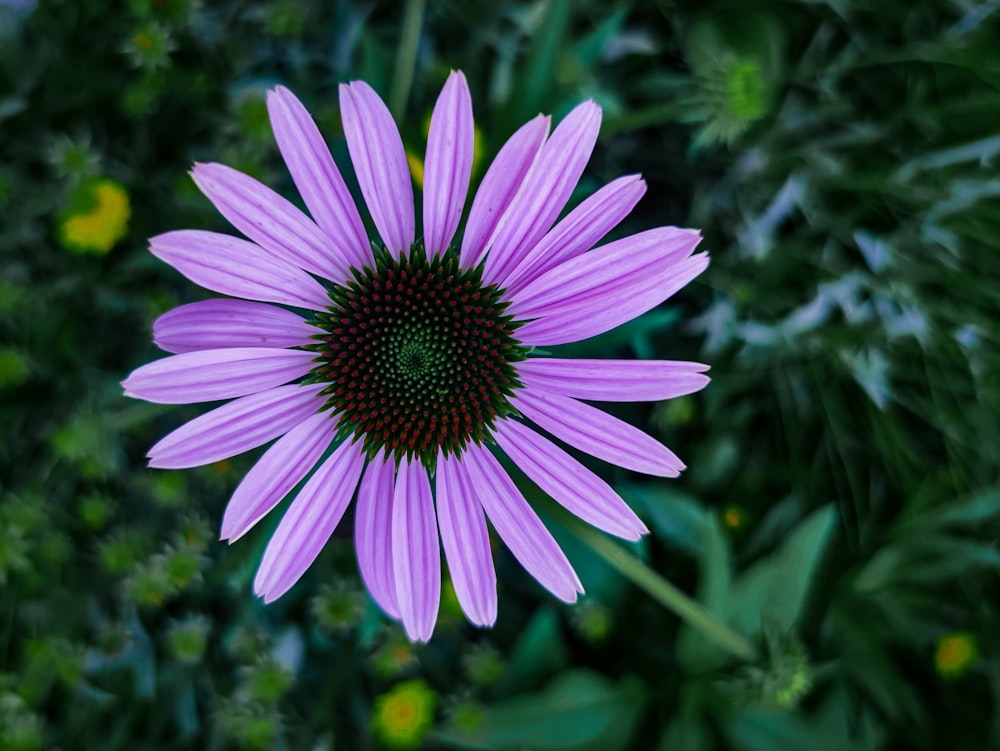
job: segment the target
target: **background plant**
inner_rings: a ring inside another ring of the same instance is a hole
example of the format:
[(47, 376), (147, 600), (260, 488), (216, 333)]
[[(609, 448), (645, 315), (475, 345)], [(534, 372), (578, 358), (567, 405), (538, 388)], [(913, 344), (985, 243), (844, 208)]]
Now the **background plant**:
[[(309, 748), (774, 749), (983, 748), (1000, 745), (997, 575), (1000, 496), (1000, 305), (1000, 239), (998, 2), (921, 1), (579, 2), (573, 1), (383, 3), (205, 0), (24, 0), (0, 4), (0, 748)], [(228, 230), (186, 176), (192, 161), (222, 161), (247, 171), (296, 199), (267, 124), (264, 93), (277, 82), (293, 88), (315, 114), (336, 155), (345, 156), (335, 101), (338, 82), (363, 77), (390, 99), (411, 154), (422, 154), (432, 100), (451, 67), (464, 69), (473, 90), (483, 167), (513, 128), (540, 110), (560, 115), (586, 96), (603, 106), (606, 126), (579, 195), (619, 175), (642, 171), (651, 188), (621, 234), (667, 223), (702, 227), (714, 263), (693, 288), (630, 326), (569, 348), (566, 355), (688, 358), (712, 363), (713, 385), (697, 396), (660, 405), (621, 405), (618, 413), (674, 445), (690, 467), (680, 481), (662, 482), (598, 467), (648, 521), (653, 534), (632, 552), (759, 646), (753, 665), (731, 660), (656, 604), (585, 544), (560, 534), (589, 594), (577, 608), (554, 605), (505, 553), (498, 556), (502, 614), (493, 631), (471, 630), (447, 597), (434, 641), (416, 649), (380, 617), (359, 586), (347, 529), (289, 596), (264, 609), (250, 594), (250, 580), (269, 530), (266, 523), (235, 550), (216, 541), (222, 506), (253, 456), (183, 473), (145, 470), (143, 451), (195, 412), (124, 401), (117, 382), (155, 354), (148, 332), (153, 317), (199, 293), (145, 251), (145, 237), (179, 226)], [(80, 244), (67, 226), (97, 228), (100, 242)]]

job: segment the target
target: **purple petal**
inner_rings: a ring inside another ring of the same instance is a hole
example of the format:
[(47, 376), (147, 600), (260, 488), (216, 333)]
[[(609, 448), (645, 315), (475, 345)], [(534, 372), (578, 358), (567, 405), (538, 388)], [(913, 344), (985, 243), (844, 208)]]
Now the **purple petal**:
[(253, 243), (231, 236), (199, 230), (180, 230), (159, 235), (150, 239), (150, 252), (173, 267), (190, 280), (207, 289), (231, 296), (316, 310), (325, 310), (330, 304), (329, 296), (321, 284), (300, 269), (275, 258)]
[(613, 242), (570, 260), (541, 276), (522, 290), (510, 296), (511, 304), (509, 311), (520, 319), (537, 317), (548, 313), (569, 301), (586, 296), (625, 277), (628, 281), (619, 283), (619, 289), (638, 278), (674, 268), (691, 254), (700, 240), (700, 234), (693, 230), (684, 230), (671, 227), (660, 227), (633, 235)]
[(547, 271), (587, 251), (616, 226), (629, 214), (645, 192), (646, 184), (637, 174), (620, 178), (608, 184), (582, 202), (542, 238), (540, 242), (527, 252), (519, 265), (501, 284), (510, 292), (520, 289)]
[(393, 462), (386, 460), (381, 453), (369, 462), (359, 487), (355, 518), (355, 544), (360, 574), (371, 596), (387, 615), (398, 620), (400, 615), (396, 594), (391, 534), (395, 468)]
[(679, 361), (647, 361), (532, 358), (517, 365), (518, 377), (526, 387), (543, 390), (574, 398), (601, 401), (656, 401), (673, 398), (699, 391), (709, 383), (710, 379), (702, 373), (710, 367), (699, 363)]
[(322, 231), (310, 219), (291, 203), (250, 176), (222, 164), (195, 164), (191, 174), (197, 185), (231, 224), (252, 240), (281, 260), (334, 282), (344, 282), (349, 276), (347, 260), (330, 242)]
[(676, 237), (665, 253), (662, 238), (665, 232), (662, 228), (633, 236), (592, 251), (569, 261), (546, 273), (512, 297), (510, 312), (519, 319), (537, 318), (518, 329), (518, 337), (523, 343), (536, 346), (573, 342), (603, 333), (648, 311), (679, 290), (706, 268), (709, 261), (707, 254), (686, 257), (698, 240), (692, 231), (687, 237)]
[(409, 640), (424, 642), (430, 640), (435, 624), (439, 606), (441, 581), (439, 545), (434, 506), (427, 472), (419, 462), (404, 458), (400, 461), (394, 493), (392, 515), (392, 535), (393, 559), (397, 600), (404, 628)]
[(526, 417), (557, 438), (588, 454), (624, 468), (656, 476), (676, 477), (685, 467), (678, 457), (666, 447), (637, 428), (596, 408), (564, 396), (526, 388), (518, 390), (510, 403)]
[(473, 157), (474, 126), (471, 96), (464, 75), (460, 72), (452, 71), (439, 96), (432, 115), (424, 164), (424, 186), (423, 219), (425, 249), (429, 256), (444, 251), (450, 244), (461, 218), (470, 179)]
[(499, 421), (494, 432), (498, 444), (520, 469), (543, 490), (572, 513), (603, 531), (633, 541), (648, 533), (648, 529), (632, 510), (608, 484), (567, 453), (523, 424), (510, 420)]
[(284, 498), (315, 466), (329, 446), (334, 436), (336, 424), (328, 412), (322, 412), (305, 419), (270, 447), (245, 476), (234, 492), (226, 508), (221, 527), (221, 539), (233, 542), (240, 538)]
[(396, 255), (409, 250), (414, 240), (415, 230), (413, 191), (404, 148), (397, 128), (386, 106), (372, 88), (364, 82), (358, 81), (340, 87), (340, 105), (345, 137), (362, 193), (380, 236), (388, 249)]
[(297, 582), (319, 554), (340, 521), (351, 500), (364, 464), (364, 459), (357, 445), (346, 440), (316, 471), (306, 483), (288, 509), (268, 544), (254, 583), (254, 592), (268, 604), (283, 595)]
[(484, 271), (484, 280), (491, 283), (503, 280), (520, 264), (526, 254), (547, 232), (565, 206), (588, 162), (599, 132), (601, 116), (600, 108), (589, 100), (579, 105), (565, 117), (543, 146), (524, 181), (501, 220), (491, 244)]
[(122, 383), (127, 396), (157, 403), (182, 404), (215, 401), (248, 395), (288, 383), (308, 373), (312, 367), (315, 354), (307, 351), (258, 348), (232, 348), (183, 353), (158, 360), (136, 369)]
[(491, 238), (497, 226), (521, 185), (547, 136), (550, 125), (550, 117), (539, 115), (524, 125), (512, 135), (500, 150), (484, 176), (471, 206), (463, 238), (460, 255), (460, 265), (464, 268), (472, 268), (480, 262), (489, 248)]
[(454, 466), (465, 475), (499, 536), (526, 570), (543, 586), (561, 600), (572, 604), (583, 590), (578, 578), (557, 543), (492, 454), (485, 447), (471, 446), (463, 454), (462, 461)]
[(277, 348), (300, 347), (312, 343), (311, 337), (319, 331), (293, 312), (275, 306), (242, 300), (212, 299), (179, 306), (160, 316), (153, 324), (154, 342), (163, 350), (174, 353), (240, 347), (270, 347)]
[(235, 400), (202, 415), (181, 426), (155, 444), (148, 453), (150, 467), (174, 469), (205, 465), (231, 457), (257, 447), (283, 434), (320, 409), (324, 402), (316, 396), (326, 384), (313, 384), (305, 386), (295, 385), (281, 386)]
[(268, 93), (267, 104), (273, 131), (281, 153), (302, 198), (319, 227), (326, 233), (328, 240), (351, 265), (358, 269), (373, 262), (371, 247), (360, 214), (320, 132), (305, 107), (287, 88), (280, 86)]
[(495, 623), (497, 615), (497, 582), (483, 509), (477, 500), (466, 475), (457, 466), (461, 461), (455, 457), (446, 457), (439, 451), (437, 467), (436, 495), (438, 519), (441, 537), (455, 591), (464, 613), (473, 624), (487, 628)]

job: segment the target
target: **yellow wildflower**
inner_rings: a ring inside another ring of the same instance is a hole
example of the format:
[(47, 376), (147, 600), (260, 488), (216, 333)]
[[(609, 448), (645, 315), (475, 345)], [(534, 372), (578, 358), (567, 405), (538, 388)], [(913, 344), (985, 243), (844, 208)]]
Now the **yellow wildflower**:
[(722, 518), (723, 522), (727, 528), (734, 532), (742, 530), (745, 526), (748, 520), (748, 515), (745, 509), (738, 505), (733, 504), (729, 504), (722, 509)]
[(372, 721), (372, 727), (377, 737), (388, 749), (410, 749), (417, 748), (433, 724), (433, 715), (437, 699), (435, 693), (423, 679), (413, 679), (401, 683), (376, 699)]
[(938, 639), (934, 660), (937, 671), (943, 678), (955, 678), (964, 674), (978, 662), (979, 652), (976, 638), (968, 632), (953, 632)]
[(123, 186), (111, 179), (100, 179), (83, 184), (72, 198), (70, 210), (61, 219), (59, 230), (59, 241), (69, 250), (80, 253), (107, 253), (126, 234), (131, 213), (129, 197)]
[(419, 190), (423, 190), (424, 172), (424, 164), (421, 158), (407, 148), (406, 153), (407, 162), (412, 177)]

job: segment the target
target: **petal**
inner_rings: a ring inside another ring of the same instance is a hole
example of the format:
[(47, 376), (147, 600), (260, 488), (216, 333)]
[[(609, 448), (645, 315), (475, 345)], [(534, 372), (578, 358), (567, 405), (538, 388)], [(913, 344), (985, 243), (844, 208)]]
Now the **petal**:
[(163, 350), (174, 353), (240, 347), (270, 347), (277, 348), (300, 347), (313, 343), (311, 337), (319, 331), (293, 312), (275, 306), (242, 300), (210, 299), (177, 307), (160, 316), (153, 324), (154, 342)]
[(276, 141), (295, 184), (310, 213), (332, 244), (352, 267), (360, 268), (373, 262), (371, 247), (360, 214), (348, 189), (315, 122), (301, 102), (285, 87), (279, 86), (267, 94), (267, 106)]
[(316, 310), (325, 310), (330, 304), (329, 296), (320, 283), (298, 268), (272, 257), (259, 246), (238, 238), (218, 233), (196, 230), (180, 230), (159, 235), (150, 239), (150, 252), (173, 267), (190, 280), (207, 289), (231, 296)]
[(329, 241), (319, 227), (289, 201), (248, 175), (222, 164), (195, 164), (191, 174), (197, 185), (229, 222), (249, 238), (283, 261), (335, 282), (345, 282), (349, 276), (347, 260)]
[(399, 132), (386, 106), (372, 88), (364, 82), (358, 81), (340, 87), (340, 105), (345, 137), (362, 193), (380, 236), (388, 249), (396, 255), (409, 250), (414, 241), (415, 227), (413, 191), (404, 148)]
[(266, 549), (254, 583), (254, 592), (268, 604), (283, 595), (297, 582), (319, 554), (340, 521), (351, 500), (364, 464), (364, 459), (357, 445), (345, 440), (316, 471), (300, 491), (279, 524)]
[(620, 178), (608, 184), (582, 202), (542, 238), (540, 242), (528, 251), (520, 264), (501, 285), (511, 292), (522, 288), (542, 274), (566, 261), (587, 251), (616, 226), (631, 212), (646, 190), (646, 183), (638, 174)]
[(442, 252), (449, 246), (460, 221), (470, 180), (473, 156), (474, 123), (471, 97), (464, 74), (452, 70), (439, 96), (432, 115), (425, 158), (423, 214), (424, 242), (428, 255)]
[(355, 518), (355, 544), (361, 577), (373, 599), (386, 614), (395, 619), (400, 618), (396, 593), (391, 534), (395, 465), (381, 454), (370, 461), (359, 486)]
[(709, 255), (702, 253), (688, 259), (669, 270), (653, 275), (612, 282), (603, 288), (560, 305), (550, 308), (550, 312), (518, 329), (518, 338), (524, 344), (531, 346), (545, 346), (580, 341), (606, 332), (650, 310), (678, 291), (704, 271), (709, 263)]
[(495, 623), (498, 609), (496, 577), (484, 513), (469, 483), (467, 475), (458, 469), (459, 459), (439, 453), (437, 466), (436, 491), (437, 509), (441, 538), (456, 594), (463, 611), (471, 622), (478, 626), (489, 627)]
[[(687, 257), (698, 240), (692, 231), (681, 237), (662, 228), (626, 238), (572, 259), (543, 275), (512, 297), (510, 312), (519, 320), (537, 318), (518, 329), (518, 337), (523, 343), (535, 346), (565, 343), (587, 338), (612, 329), (648, 311), (679, 290), (706, 268), (709, 261), (707, 254)], [(665, 248), (663, 243), (664, 233), (674, 241)]]
[(698, 231), (666, 227), (660, 227), (633, 235), (600, 247), (566, 262), (538, 278), (522, 290), (510, 296), (511, 304), (509, 311), (518, 318), (535, 318), (549, 313), (566, 303), (591, 294), (617, 282), (619, 291), (641, 278), (672, 269), (689, 256), (700, 240)]
[(283, 434), (319, 410), (324, 402), (316, 396), (327, 384), (313, 384), (305, 386), (295, 385), (281, 386), (237, 399), (196, 418), (178, 428), (155, 444), (148, 453), (150, 467), (174, 469), (205, 465), (231, 457), (257, 447)]
[(628, 540), (637, 540), (649, 531), (634, 512), (607, 483), (567, 453), (523, 424), (510, 420), (499, 421), (494, 431), (497, 443), (522, 471), (543, 490), (572, 513), (601, 530)]
[(550, 117), (538, 115), (515, 132), (500, 150), (485, 175), (474, 198), (464, 232), (460, 255), (460, 265), (464, 268), (472, 268), (482, 260), (489, 247), (489, 242), (501, 218), (515, 196), (538, 153), (549, 131)]
[(465, 475), (499, 536), (526, 570), (543, 586), (561, 600), (572, 604), (583, 590), (578, 578), (557, 543), (492, 454), (484, 446), (470, 446), (462, 455), (463, 462), (454, 464)]
[(335, 424), (327, 411), (305, 419), (270, 447), (246, 475), (235, 490), (225, 510), (221, 527), (221, 539), (233, 542), (240, 538), (284, 498), (315, 466), (331, 443), (335, 432)]
[(315, 354), (308, 351), (259, 348), (232, 348), (182, 353), (158, 360), (136, 369), (122, 383), (127, 396), (157, 403), (182, 404), (215, 401), (248, 395), (288, 383), (308, 373), (312, 367)]
[(404, 628), (409, 640), (425, 642), (430, 639), (435, 625), (439, 606), (441, 581), (439, 545), (434, 506), (427, 472), (418, 460), (414, 462), (404, 458), (400, 461), (394, 493), (392, 515), (392, 533), (393, 559), (397, 600)]
[(550, 228), (568, 201), (592, 153), (600, 127), (601, 110), (592, 100), (580, 104), (565, 117), (543, 146), (524, 181), (498, 225), (484, 269), (484, 280), (490, 283), (502, 281), (520, 264), (526, 254)]
[(673, 398), (699, 391), (709, 383), (710, 379), (702, 373), (709, 367), (699, 363), (679, 361), (650, 361), (532, 358), (517, 365), (518, 377), (525, 386), (532, 389), (540, 389), (574, 398), (601, 401), (656, 401)]
[(525, 388), (518, 390), (510, 403), (526, 417), (557, 438), (588, 454), (624, 468), (656, 476), (675, 477), (686, 467), (674, 453), (650, 436), (631, 425), (599, 409), (564, 396)]

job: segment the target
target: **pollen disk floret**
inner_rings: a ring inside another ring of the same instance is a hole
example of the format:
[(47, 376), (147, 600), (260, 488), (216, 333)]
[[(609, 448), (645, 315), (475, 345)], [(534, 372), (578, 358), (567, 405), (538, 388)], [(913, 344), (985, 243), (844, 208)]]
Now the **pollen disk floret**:
[(418, 457), (430, 466), (440, 447), (447, 453), (459, 453), (471, 441), (479, 445), (490, 433), (495, 421), (513, 412), (507, 399), (519, 385), (513, 363), (524, 360), (528, 350), (514, 336), (516, 325), (511, 316), (503, 314), (508, 304), (501, 300), (502, 290), (482, 282), (482, 268), (462, 269), (453, 250), (428, 259), (423, 247), (415, 246), (410, 252), (396, 257), (384, 250), (375, 250), (375, 266), (352, 271), (351, 281), (330, 288), (331, 307), (313, 322), (324, 330), (314, 348), (319, 355), (310, 379), (330, 383), (321, 393), (340, 420), (340, 431), (345, 436), (352, 433), (362, 440), (363, 450), (371, 456), (383, 447), (388, 455)]

